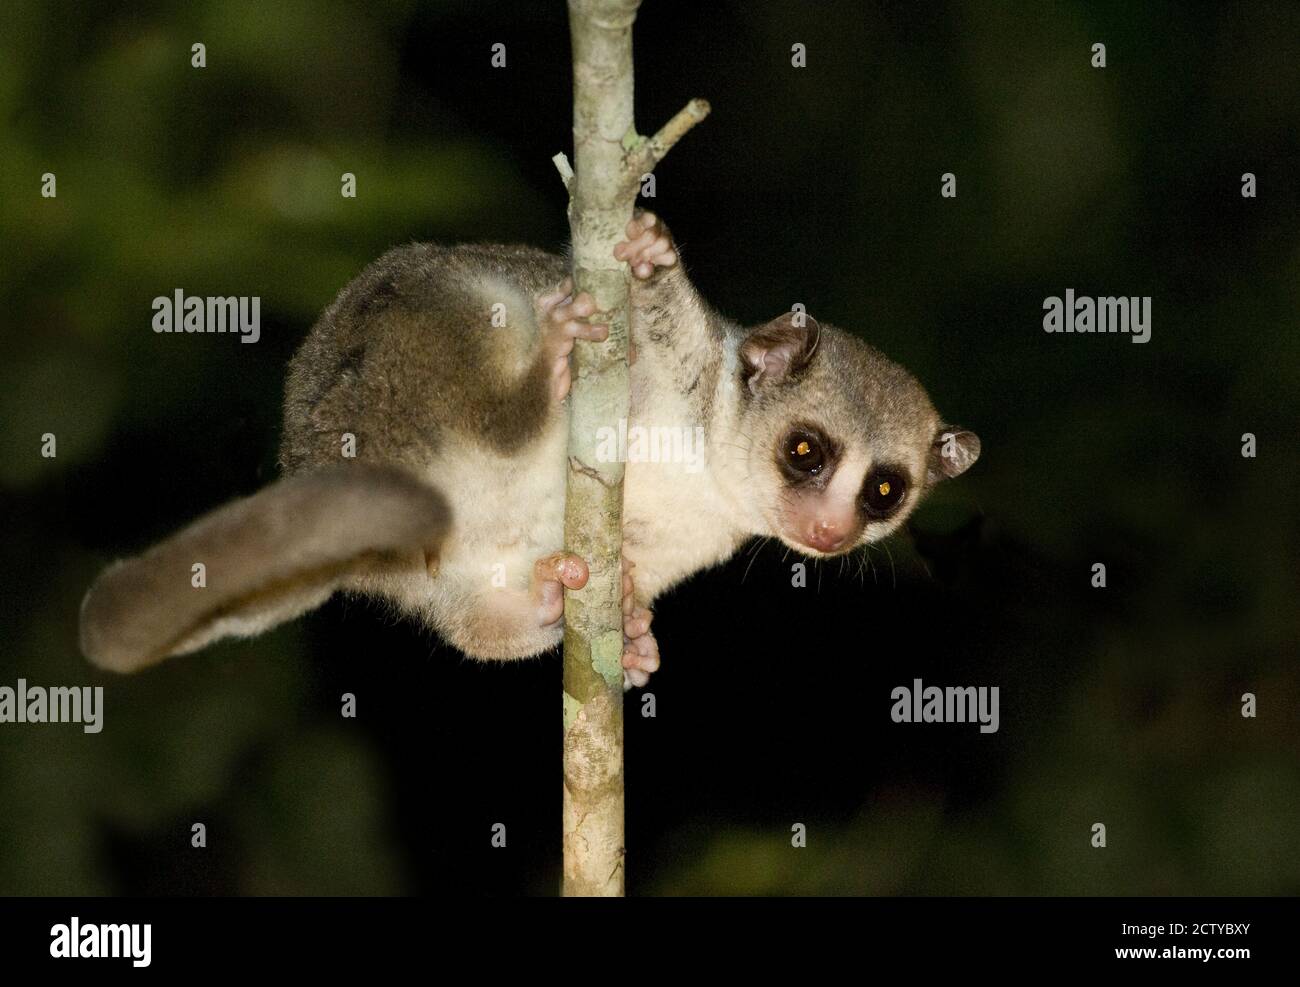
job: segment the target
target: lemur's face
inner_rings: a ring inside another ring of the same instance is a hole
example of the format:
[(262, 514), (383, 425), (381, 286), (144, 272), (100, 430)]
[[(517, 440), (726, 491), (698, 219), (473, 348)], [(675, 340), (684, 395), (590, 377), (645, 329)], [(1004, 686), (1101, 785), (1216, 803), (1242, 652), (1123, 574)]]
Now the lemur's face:
[(907, 372), (855, 338), (826, 325), (813, 330), (791, 327), (788, 316), (753, 332), (740, 347), (748, 402), (742, 415), (752, 504), (771, 534), (803, 554), (828, 558), (883, 539), (902, 525), (934, 482), (965, 471), (979, 455), (979, 439), (971, 432), (944, 426), (924, 390)]
[(924, 488), (923, 478), (918, 477), (914, 456), (878, 455), (861, 436), (836, 436), (814, 420), (794, 421), (772, 451), (782, 487), (772, 519), (774, 532), (785, 543), (811, 556), (837, 555), (868, 542), (878, 541), (894, 530), (914, 508)]

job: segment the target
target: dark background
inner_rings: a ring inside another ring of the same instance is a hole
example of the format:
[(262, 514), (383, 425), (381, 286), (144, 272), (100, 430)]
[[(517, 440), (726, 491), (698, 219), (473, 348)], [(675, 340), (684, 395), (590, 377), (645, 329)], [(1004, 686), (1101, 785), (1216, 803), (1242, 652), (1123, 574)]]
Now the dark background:
[[(627, 703), (628, 893), (1271, 894), (1300, 892), (1300, 756), (1295, 458), (1300, 297), (1300, 9), (1297, 5), (720, 3), (647, 0), (636, 27), (638, 123), (651, 132), (693, 95), (709, 98), (714, 112), (659, 168), (657, 200), (704, 295), (729, 316), (756, 323), (797, 303), (875, 343), (925, 382), (941, 411), (983, 436), (983, 458), (865, 561), (811, 567), (808, 589), (792, 589), (785, 549), (768, 544), (660, 599), (656, 719)], [(549, 157), (570, 147), (570, 54), (562, 2), (220, 2), (86, 3), (10, 0), (0, 44), (0, 317), (5, 343), (0, 369), (0, 685), (105, 685), (105, 729), (0, 724), (0, 893), (552, 894), (559, 886), (560, 658), (476, 665), (378, 606), (343, 600), (257, 640), (222, 644), (127, 680), (92, 670), (76, 651), (77, 605), (98, 569), (274, 477), (284, 365), (318, 313), (366, 262), (400, 241), (508, 240), (563, 247), (565, 198)], [(190, 294), (261, 295), (262, 341), (153, 334), (150, 301), (180, 286)], [(1152, 340), (1044, 334), (1042, 300), (1066, 292), (1153, 296)], [(1002, 729), (892, 724), (890, 690), (919, 677), (927, 684), (999, 686)], [(358, 695), (358, 719), (339, 717), (341, 693)], [(208, 848), (190, 849), (191, 823), (208, 825)], [(940, 174), (957, 174), (958, 198), (940, 198)], [(358, 198), (339, 197), (343, 171), (357, 174)], [(43, 172), (57, 174), (58, 199), (38, 195)], [(58, 435), (58, 459), (38, 455), (45, 431)], [(1258, 718), (1240, 716), (1242, 692), (1258, 694)], [(1108, 588), (1090, 588), (1092, 563), (1108, 565)], [(193, 42), (207, 44), (208, 68), (189, 67)], [(507, 44), (508, 68), (489, 67), (493, 43)], [(789, 847), (794, 822), (808, 826), (807, 849)], [(808, 45), (808, 68), (790, 67), (793, 43)], [(1108, 847), (1090, 847), (1092, 823), (1107, 824)], [(1242, 433), (1258, 436), (1258, 458), (1241, 457)], [(1239, 195), (1245, 171), (1257, 174), (1258, 198)], [(1089, 66), (1095, 41), (1106, 43), (1108, 68)], [(488, 845), (496, 822), (507, 824), (508, 848)]]

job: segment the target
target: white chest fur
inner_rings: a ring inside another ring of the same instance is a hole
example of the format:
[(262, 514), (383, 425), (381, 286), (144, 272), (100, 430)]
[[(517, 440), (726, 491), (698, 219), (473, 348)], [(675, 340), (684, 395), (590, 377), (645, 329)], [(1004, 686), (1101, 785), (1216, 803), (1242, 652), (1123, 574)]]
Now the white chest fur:
[[(634, 577), (640, 602), (646, 602), (693, 572), (728, 558), (744, 538), (710, 473), (709, 453), (703, 446), (703, 428), (672, 395), (660, 395), (648, 402), (638, 401), (630, 421), (617, 427), (614, 448), (625, 461), (624, 506), (624, 552), (636, 565)], [(554, 426), (521, 453), (507, 457), (480, 448), (431, 465), (429, 480), (449, 496), (454, 528), (440, 556), (438, 580), (450, 606), (464, 592), (478, 593), (485, 584), (501, 588), (526, 589), (536, 559), (562, 549), (567, 449), (567, 419), (557, 415)]]
[(483, 580), (497, 588), (527, 589), (535, 560), (563, 548), (566, 425), (559, 419), (539, 440), (515, 455), (505, 456), (482, 448), (432, 465), (429, 480), (449, 497), (452, 517), (452, 535), (444, 545), (439, 561), (439, 577), (473, 584)]

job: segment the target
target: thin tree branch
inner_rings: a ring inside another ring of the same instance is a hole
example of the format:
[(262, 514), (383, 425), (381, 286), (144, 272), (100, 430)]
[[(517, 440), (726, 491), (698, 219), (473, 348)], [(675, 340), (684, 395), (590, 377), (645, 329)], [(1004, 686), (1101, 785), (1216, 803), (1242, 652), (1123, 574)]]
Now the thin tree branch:
[(565, 525), (565, 546), (586, 560), (591, 574), (583, 590), (565, 592), (564, 679), (564, 894), (571, 896), (621, 896), (624, 892), (622, 517), (624, 463), (603, 461), (597, 451), (603, 429), (615, 430), (629, 415), (629, 276), (626, 264), (612, 255), (632, 215), (642, 171), (658, 162), (685, 132), (708, 112), (708, 103), (696, 99), (650, 140), (636, 134), (633, 116), (632, 26), (641, 0), (569, 0), (574, 76), (574, 167), (562, 153), (552, 158), (568, 190), (575, 292), (589, 291), (610, 331), (606, 342), (577, 342), (573, 354)]

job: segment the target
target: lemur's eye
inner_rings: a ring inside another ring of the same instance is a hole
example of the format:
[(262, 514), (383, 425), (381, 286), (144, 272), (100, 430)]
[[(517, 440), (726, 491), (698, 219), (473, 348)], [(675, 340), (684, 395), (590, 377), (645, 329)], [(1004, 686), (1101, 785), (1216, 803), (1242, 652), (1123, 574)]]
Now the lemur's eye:
[(862, 493), (862, 498), (869, 513), (883, 517), (892, 512), (902, 501), (906, 488), (906, 483), (902, 476), (890, 470), (878, 470), (871, 473), (865, 481)]
[(797, 431), (790, 434), (786, 439), (787, 462), (794, 470), (811, 475), (815, 475), (824, 467), (826, 457), (821, 443), (817, 437), (806, 432)]

